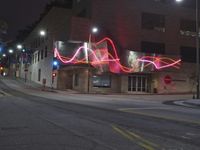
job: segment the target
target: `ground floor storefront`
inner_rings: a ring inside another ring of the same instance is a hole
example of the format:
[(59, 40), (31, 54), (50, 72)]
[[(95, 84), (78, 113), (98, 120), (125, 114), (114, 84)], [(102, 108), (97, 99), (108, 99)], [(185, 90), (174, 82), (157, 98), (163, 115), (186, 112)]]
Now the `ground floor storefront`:
[[(164, 71), (144, 73), (119, 74), (109, 73), (103, 73), (99, 74), (89, 68), (85, 67), (79, 68), (81, 67), (67, 67), (57, 71), (56, 86), (59, 89), (70, 89), (79, 91), (85, 93), (126, 93), (135, 94), (158, 93), (167, 93), (165, 94), (174, 93), (191, 93), (195, 92), (195, 81), (194, 74), (190, 67), (190, 70), (186, 69), (182, 69), (177, 71), (164, 70)], [(189, 67), (191, 65), (186, 65), (185, 68)]]
[[(139, 94), (148, 94), (154, 93), (160, 94), (164, 93), (168, 94), (175, 93), (195, 93), (196, 89), (196, 83), (195, 64), (183, 63), (180, 69), (165, 69), (157, 71), (142, 72), (132, 73), (118, 73), (104, 72), (100, 73), (94, 68), (86, 66), (65, 66), (56, 70), (52, 71), (50, 67), (41, 67), (36, 68), (32, 66), (29, 67), (28, 72), (25, 72), (24, 69), (21, 69), (20, 78), (25, 78), (28, 80), (33, 81), (42, 85), (45, 83), (45, 86), (50, 87), (61, 90), (65, 90), (69, 89), (77, 91), (84, 93), (116, 93)], [(55, 77), (51, 76), (55, 72)]]

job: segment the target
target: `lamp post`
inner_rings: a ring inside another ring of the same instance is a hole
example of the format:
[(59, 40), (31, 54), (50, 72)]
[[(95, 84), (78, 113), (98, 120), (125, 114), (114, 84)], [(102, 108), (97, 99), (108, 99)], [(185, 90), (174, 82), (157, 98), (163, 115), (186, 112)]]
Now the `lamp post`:
[[(195, 9), (195, 13), (196, 29), (196, 99), (199, 99), (200, 95), (199, 91), (200, 89), (200, 79), (199, 75), (200, 77), (199, 62), (200, 62), (199, 59), (199, 53), (200, 55), (199, 50), (199, 9), (198, 11), (199, 7), (198, 4), (199, 6), (198, 0), (196, 0)], [(176, 0), (176, 2), (181, 2), (184, 0)]]
[(92, 34), (96, 34), (98, 32), (98, 28), (97, 27), (93, 27), (91, 30), (89, 35), (88, 48), (86, 52), (87, 52), (86, 55), (86, 57), (88, 65), (88, 77), (87, 75), (88, 79), (87, 78), (88, 83), (87, 92), (90, 93), (90, 65), (89, 54), (89, 50), (92, 49)]
[(198, 0), (196, 0), (196, 64), (197, 62), (196, 67), (196, 72), (197, 76), (196, 74), (197, 78), (197, 95), (196, 99), (199, 99), (199, 89), (200, 87), (199, 82), (200, 84), (199, 77), (199, 15), (198, 4)]

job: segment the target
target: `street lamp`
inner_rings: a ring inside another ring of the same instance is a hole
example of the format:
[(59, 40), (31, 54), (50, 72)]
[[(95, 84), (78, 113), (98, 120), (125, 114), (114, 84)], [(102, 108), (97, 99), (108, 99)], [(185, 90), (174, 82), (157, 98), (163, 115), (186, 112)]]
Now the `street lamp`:
[(17, 49), (21, 50), (23, 47), (21, 44), (18, 44), (17, 47)]
[(13, 49), (9, 49), (8, 52), (11, 54), (13, 54), (14, 50), (13, 52)]
[[(199, 10), (198, 6), (199, 8), (198, 4), (198, 0), (196, 0), (196, 5), (195, 7), (196, 11), (195, 9), (196, 14), (195, 18), (196, 24), (196, 83), (197, 81), (196, 86), (196, 99), (199, 99), (200, 95), (199, 91), (200, 89), (200, 79), (199, 74), (200, 76), (199, 63), (199, 52), (200, 54), (199, 49), (199, 12), (198, 8)], [(176, 0), (176, 2), (181, 2), (184, 0)]]
[(4, 57), (6, 57), (6, 54), (1, 55)]
[(46, 37), (46, 31), (44, 30), (40, 30), (40, 33), (39, 31), (40, 36), (44, 37), (45, 35)]
[(92, 40), (91, 42), (92, 38), (92, 34), (96, 34), (98, 32), (98, 28), (96, 27), (92, 27), (92, 28), (89, 35), (88, 48), (86, 51), (87, 52), (86, 55), (88, 66), (88, 89), (87, 90), (89, 94), (90, 90), (90, 67), (89, 54), (88, 52), (91, 48), (92, 50)]
[(176, 0), (176, 2), (182, 2), (184, 0)]

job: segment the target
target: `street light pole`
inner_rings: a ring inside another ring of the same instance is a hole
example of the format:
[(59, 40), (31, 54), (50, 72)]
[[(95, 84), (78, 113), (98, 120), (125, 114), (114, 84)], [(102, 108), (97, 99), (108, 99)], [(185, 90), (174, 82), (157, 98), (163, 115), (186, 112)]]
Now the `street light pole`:
[(199, 75), (200, 74), (199, 67), (199, 15), (198, 4), (198, 0), (196, 0), (196, 72), (197, 84), (196, 91), (197, 89), (196, 94), (197, 94), (196, 99), (199, 99), (199, 95), (200, 83), (199, 78), (200, 80)]
[(88, 80), (87, 78), (88, 83), (87, 86), (88, 84), (87, 90), (88, 94), (90, 91), (90, 66), (89, 53), (89, 49), (91, 49), (92, 48), (91, 43), (91, 32), (89, 35), (88, 47), (87, 52), (87, 60), (86, 60), (88, 64), (88, 76), (87, 74)]
[(92, 34), (94, 34), (98, 32), (98, 28), (97, 27), (93, 27), (90, 32), (89, 37), (88, 43), (87, 54), (86, 58), (87, 57), (86, 59), (88, 60), (86, 60), (88, 64), (88, 74), (87, 78), (88, 76), (87, 82), (88, 80), (87, 89), (88, 94), (90, 91), (90, 71), (91, 73), (90, 69), (90, 65), (89, 54), (89, 50), (93, 49), (92, 48)]

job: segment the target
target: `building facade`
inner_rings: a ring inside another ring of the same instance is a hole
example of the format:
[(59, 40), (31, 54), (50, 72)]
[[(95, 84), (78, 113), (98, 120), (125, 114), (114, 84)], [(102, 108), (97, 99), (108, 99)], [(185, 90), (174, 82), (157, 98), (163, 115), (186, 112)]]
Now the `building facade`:
[[(56, 8), (52, 8), (42, 19), (37, 26), (24, 42), (27, 48), (30, 47), (32, 59), (31, 63), (28, 65), (22, 61), (20, 76), (41, 84), (45, 81), (47, 86), (52, 86), (59, 89), (71, 89), (83, 92), (102, 93), (111, 92), (116, 93), (189, 93), (194, 92), (196, 83), (195, 74), (195, 28), (195, 11), (191, 8), (185, 7), (167, 0), (136, 0), (132, 1), (128, 0), (75, 0), (72, 9)], [(46, 37), (38, 37), (38, 33), (40, 29), (44, 29), (48, 32)], [(53, 58), (55, 56), (59, 64), (57, 69), (52, 68)], [(94, 25), (98, 28), (98, 33), (94, 34), (90, 31)], [(54, 72), (55, 77), (51, 77)]]

